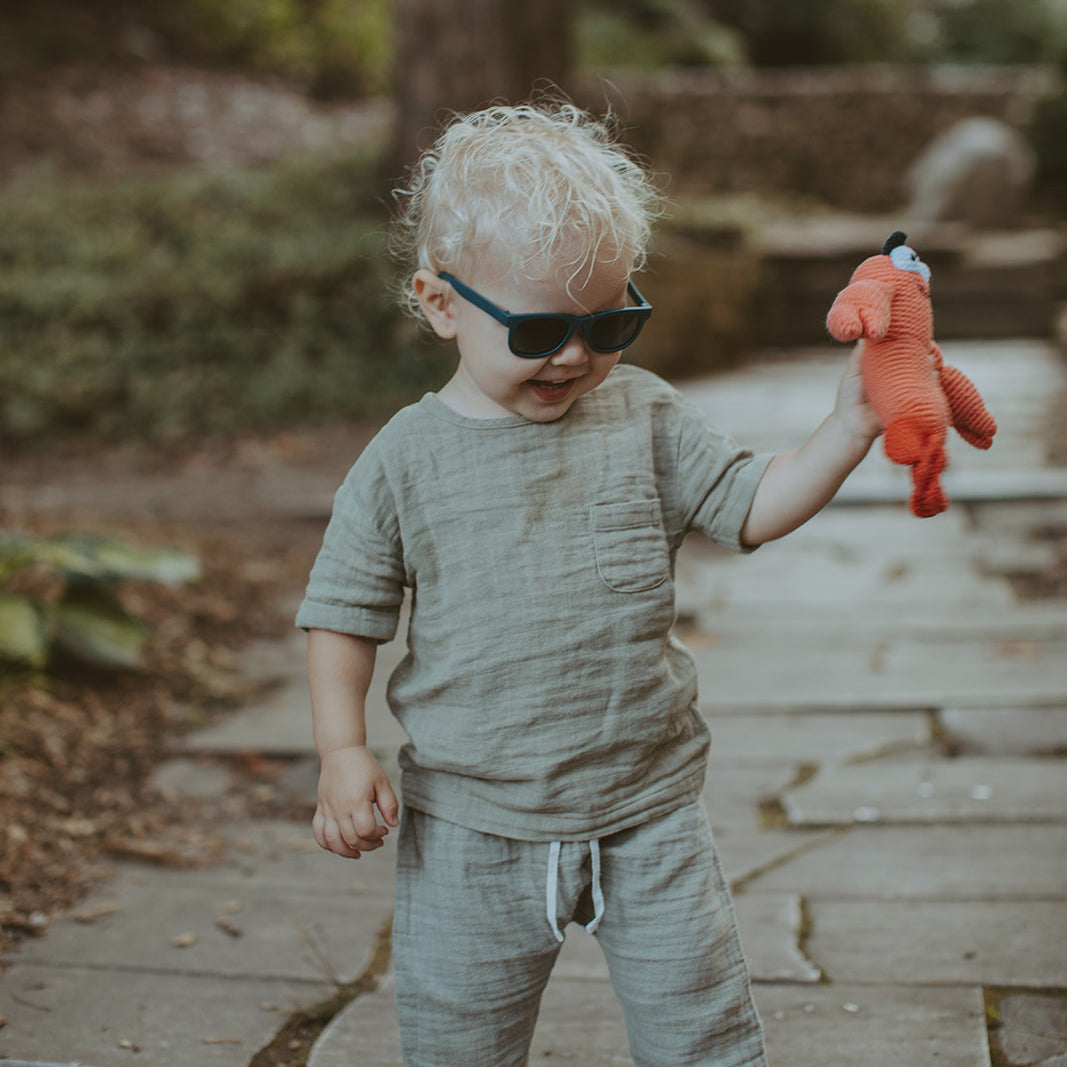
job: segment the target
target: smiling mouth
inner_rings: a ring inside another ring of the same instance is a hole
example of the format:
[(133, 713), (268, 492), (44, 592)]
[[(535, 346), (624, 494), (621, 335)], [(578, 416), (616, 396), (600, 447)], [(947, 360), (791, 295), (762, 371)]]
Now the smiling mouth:
[(539, 398), (543, 400), (550, 401), (563, 399), (569, 392), (576, 379), (572, 378), (556, 381), (531, 380), (529, 384)]

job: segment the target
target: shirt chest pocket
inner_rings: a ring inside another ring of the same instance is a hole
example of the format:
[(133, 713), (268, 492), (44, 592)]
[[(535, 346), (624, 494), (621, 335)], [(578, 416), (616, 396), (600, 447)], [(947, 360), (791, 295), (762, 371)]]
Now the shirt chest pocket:
[(668, 544), (662, 523), (661, 509), (658, 499), (593, 505), (591, 511), (594, 547), (598, 574), (611, 589), (621, 592), (639, 592), (656, 588), (668, 579), (670, 567)]

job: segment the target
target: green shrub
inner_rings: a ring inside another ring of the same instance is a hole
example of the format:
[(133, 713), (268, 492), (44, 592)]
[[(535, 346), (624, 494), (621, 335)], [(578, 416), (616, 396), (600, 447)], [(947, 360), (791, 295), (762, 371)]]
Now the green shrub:
[[(1039, 197), (1048, 203), (1053, 210), (1067, 213), (1067, 86), (1058, 92), (1037, 102), (1026, 131), (1037, 158), (1036, 184)], [(1067, 84), (1067, 63), (1063, 69), (1064, 80)]]
[(446, 367), (396, 308), (390, 290), (392, 268), (384, 246), (384, 215), (376, 200), (373, 160), (335, 157), (289, 161), (273, 168), (124, 181), (113, 184), (71, 184), (43, 176), (0, 194), (0, 441), (34, 443), (83, 434), (106, 440), (178, 441), (195, 434), (236, 432), (338, 417), (377, 417), (441, 383)]
[(41, 540), (0, 531), (0, 678), (7, 668), (45, 669), (58, 653), (101, 668), (136, 668), (149, 630), (142, 622), (122, 609), (112, 589), (123, 578), (177, 584), (195, 580), (201, 575), (197, 559), (168, 549), (148, 548), (98, 536), (72, 534)]
[(180, 3), (146, 4), (130, 0), (38, 0), (28, 5), (7, 5), (0, 13), (0, 80), (40, 67), (77, 61), (108, 64), (136, 61), (206, 64), (279, 77), (319, 95), (383, 94), (389, 90), (392, 55), (392, 1), (386, 0), (186, 0)]

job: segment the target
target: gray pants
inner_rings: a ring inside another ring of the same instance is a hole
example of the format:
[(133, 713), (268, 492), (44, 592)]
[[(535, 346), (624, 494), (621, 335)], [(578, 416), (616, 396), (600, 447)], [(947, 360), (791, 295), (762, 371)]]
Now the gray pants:
[(740, 945), (734, 911), (702, 804), (691, 804), (650, 823), (591, 842), (533, 843), (478, 833), (406, 808), (400, 831), (393, 939), (399, 1024), (406, 1067), (520, 1067), (526, 1063), (541, 998), (560, 948), (556, 931), (577, 920), (596, 930), (625, 1019), (630, 1052), (636, 1067), (766, 1067), (761, 1026), (751, 996), (747, 966)]

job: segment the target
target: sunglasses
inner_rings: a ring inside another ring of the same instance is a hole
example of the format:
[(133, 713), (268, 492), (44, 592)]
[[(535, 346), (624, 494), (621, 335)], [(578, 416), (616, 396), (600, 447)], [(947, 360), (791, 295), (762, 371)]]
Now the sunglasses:
[(510, 314), (449, 274), (442, 272), (437, 276), (450, 284), (461, 297), (488, 314), (508, 329), (508, 342), (511, 353), (522, 358), (543, 358), (559, 352), (578, 328), (582, 331), (587, 345), (592, 351), (603, 354), (620, 351), (634, 342), (653, 309), (632, 282), (628, 282), (628, 294), (637, 306), (609, 310), (585, 316), (546, 313)]

